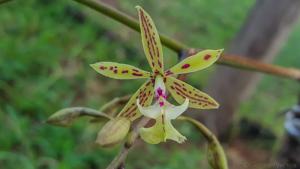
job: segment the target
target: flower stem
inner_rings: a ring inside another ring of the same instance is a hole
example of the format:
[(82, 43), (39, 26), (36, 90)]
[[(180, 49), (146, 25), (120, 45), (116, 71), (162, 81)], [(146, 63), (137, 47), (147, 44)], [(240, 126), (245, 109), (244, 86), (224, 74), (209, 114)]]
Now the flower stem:
[(222, 147), (215, 135), (206, 127), (203, 124), (196, 120), (192, 118), (185, 116), (181, 116), (176, 119), (181, 120), (187, 121), (191, 123), (196, 126), (208, 142), (208, 151), (207, 153), (208, 157), (208, 161), (212, 168), (215, 169), (228, 169), (228, 166), (226, 156)]

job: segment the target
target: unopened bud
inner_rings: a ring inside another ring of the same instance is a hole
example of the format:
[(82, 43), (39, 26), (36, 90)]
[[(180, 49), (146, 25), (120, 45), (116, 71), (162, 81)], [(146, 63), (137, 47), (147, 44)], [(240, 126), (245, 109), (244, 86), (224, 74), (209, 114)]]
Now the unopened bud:
[(96, 143), (103, 147), (110, 147), (115, 145), (119, 143), (125, 138), (128, 133), (130, 128), (131, 122), (130, 120), (124, 117), (118, 117), (116, 118), (111, 120), (105, 124), (98, 134), (96, 141)]
[(70, 126), (75, 120), (80, 118), (81, 117), (86, 116), (104, 120), (111, 119), (111, 117), (110, 116), (106, 114), (90, 108), (84, 107), (71, 107), (69, 108), (62, 109), (56, 112), (48, 118), (46, 122), (50, 124), (67, 127), (68, 126)]

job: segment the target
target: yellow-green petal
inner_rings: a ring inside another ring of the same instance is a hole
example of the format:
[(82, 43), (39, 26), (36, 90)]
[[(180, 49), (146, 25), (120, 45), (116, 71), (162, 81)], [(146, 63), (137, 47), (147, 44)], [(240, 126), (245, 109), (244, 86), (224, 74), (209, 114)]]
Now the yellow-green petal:
[[(186, 137), (185, 137), (178, 132), (172, 125), (170, 120), (166, 120), (164, 116), (161, 116), (156, 119), (156, 122), (152, 127), (148, 128), (141, 128), (140, 131), (140, 135), (142, 139), (146, 142), (150, 144), (157, 144), (162, 142), (166, 142), (167, 138), (168, 139), (175, 141), (179, 143), (183, 143), (186, 139)], [(161, 121), (164, 120), (164, 123)]]
[(118, 117), (125, 117), (132, 121), (140, 117), (141, 117), (141, 113), (139, 111), (136, 103), (137, 99), (139, 99), (141, 106), (149, 106), (152, 102), (153, 97), (154, 93), (153, 90), (153, 86), (154, 86), (150, 79), (149, 79), (133, 94), (128, 102), (118, 115)]
[(188, 57), (177, 64), (170, 69), (166, 71), (166, 75), (177, 74), (183, 74), (197, 71), (208, 67), (218, 60), (219, 57), (223, 50), (224, 49), (221, 49), (217, 50), (204, 50), (197, 53), (196, 54), (189, 57)]
[(163, 74), (163, 55), (161, 42), (155, 25), (148, 13), (145, 11), (139, 6), (137, 6), (138, 13), (140, 26), (142, 41), (144, 51), (147, 59), (153, 72)]
[(156, 119), (156, 122), (152, 127), (148, 128), (141, 128), (139, 132), (142, 139), (146, 142), (150, 144), (157, 144), (165, 141), (165, 136), (164, 127), (162, 122), (162, 118), (161, 116)]
[(170, 76), (169, 75), (166, 79), (166, 86), (168, 90), (176, 101), (180, 104), (184, 103), (185, 99), (188, 98), (189, 100), (189, 107), (193, 108), (204, 109), (215, 109), (219, 107), (219, 105), (215, 100), (205, 93), (182, 81)]
[(150, 77), (150, 73), (146, 71), (140, 69), (130, 65), (117, 63), (113, 62), (97, 62), (99, 63), (91, 64), (91, 67), (99, 73), (105, 76), (116, 79), (133, 79), (146, 78)]
[(167, 121), (166, 119), (165, 124), (165, 131), (166, 131), (165, 135), (165, 139), (169, 139), (177, 142), (178, 143), (183, 143), (186, 139), (186, 137), (181, 134), (175, 129), (171, 123), (171, 121)]
[(154, 119), (156, 119), (160, 114), (161, 109), (158, 102), (157, 102), (153, 105), (146, 107), (142, 107), (139, 102), (139, 98), (137, 101), (137, 105), (139, 110), (141, 114), (147, 117)]

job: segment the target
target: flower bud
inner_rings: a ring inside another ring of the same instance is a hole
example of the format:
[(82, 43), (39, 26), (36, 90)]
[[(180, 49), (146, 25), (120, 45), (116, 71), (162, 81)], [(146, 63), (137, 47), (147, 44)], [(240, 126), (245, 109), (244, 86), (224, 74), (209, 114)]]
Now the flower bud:
[(131, 122), (130, 120), (124, 117), (118, 117), (116, 118), (111, 120), (105, 124), (98, 134), (96, 141), (96, 143), (103, 147), (110, 147), (115, 145), (119, 143), (125, 138), (128, 133), (130, 128)]

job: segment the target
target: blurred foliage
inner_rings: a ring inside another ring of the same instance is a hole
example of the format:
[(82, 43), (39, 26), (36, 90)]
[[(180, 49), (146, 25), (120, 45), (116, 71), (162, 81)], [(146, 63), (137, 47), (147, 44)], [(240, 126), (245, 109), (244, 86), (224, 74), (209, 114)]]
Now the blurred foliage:
[[(131, 64), (149, 70), (141, 46), (139, 34), (114, 21), (72, 1), (46, 0), (16, 0), (0, 6), (0, 70), (1, 74), (0, 79), (0, 166), (10, 169), (22, 168), (27, 169), (39, 168), (48, 169), (61, 169), (104, 168), (110, 161), (118, 149), (101, 149), (95, 146), (94, 141), (100, 125), (87, 125), (87, 119), (81, 120), (70, 128), (62, 128), (50, 126), (44, 123), (48, 116), (60, 109), (71, 106), (87, 106), (97, 109), (105, 102), (117, 96), (121, 96), (135, 91), (141, 83), (138, 79), (136, 84), (125, 81), (110, 80), (100, 76), (90, 68), (89, 64), (101, 60), (108, 60)], [(136, 17), (134, 6), (138, 4), (144, 7), (152, 16), (158, 26), (159, 31), (177, 39), (193, 47), (208, 48), (221, 48), (229, 44), (231, 39), (238, 30), (246, 16), (249, 9), (254, 2), (253, 0), (205, 0), (151, 1), (134, 0), (130, 1), (108, 1), (122, 10)], [(289, 107), (296, 102), (296, 97), (299, 87), (292, 81), (269, 76), (265, 76), (252, 97), (242, 105), (240, 116), (255, 119), (277, 132), (282, 130), (282, 116), (277, 115), (278, 111)], [(193, 128), (185, 125), (181, 127), (181, 131), (190, 138), (188, 144), (180, 145), (170, 144), (139, 146), (129, 158), (128, 168), (194, 168), (200, 165), (207, 165), (198, 160), (204, 158), (205, 150), (194, 145), (201, 137), (193, 133)], [(300, 29), (297, 28), (275, 62), (281, 65), (299, 67), (296, 52), (300, 39)], [(193, 74), (188, 80), (196, 87), (205, 85), (208, 76), (212, 69)], [(176, 55), (165, 48), (165, 61), (168, 67), (176, 63)], [(139, 155), (143, 150), (143, 158)]]

